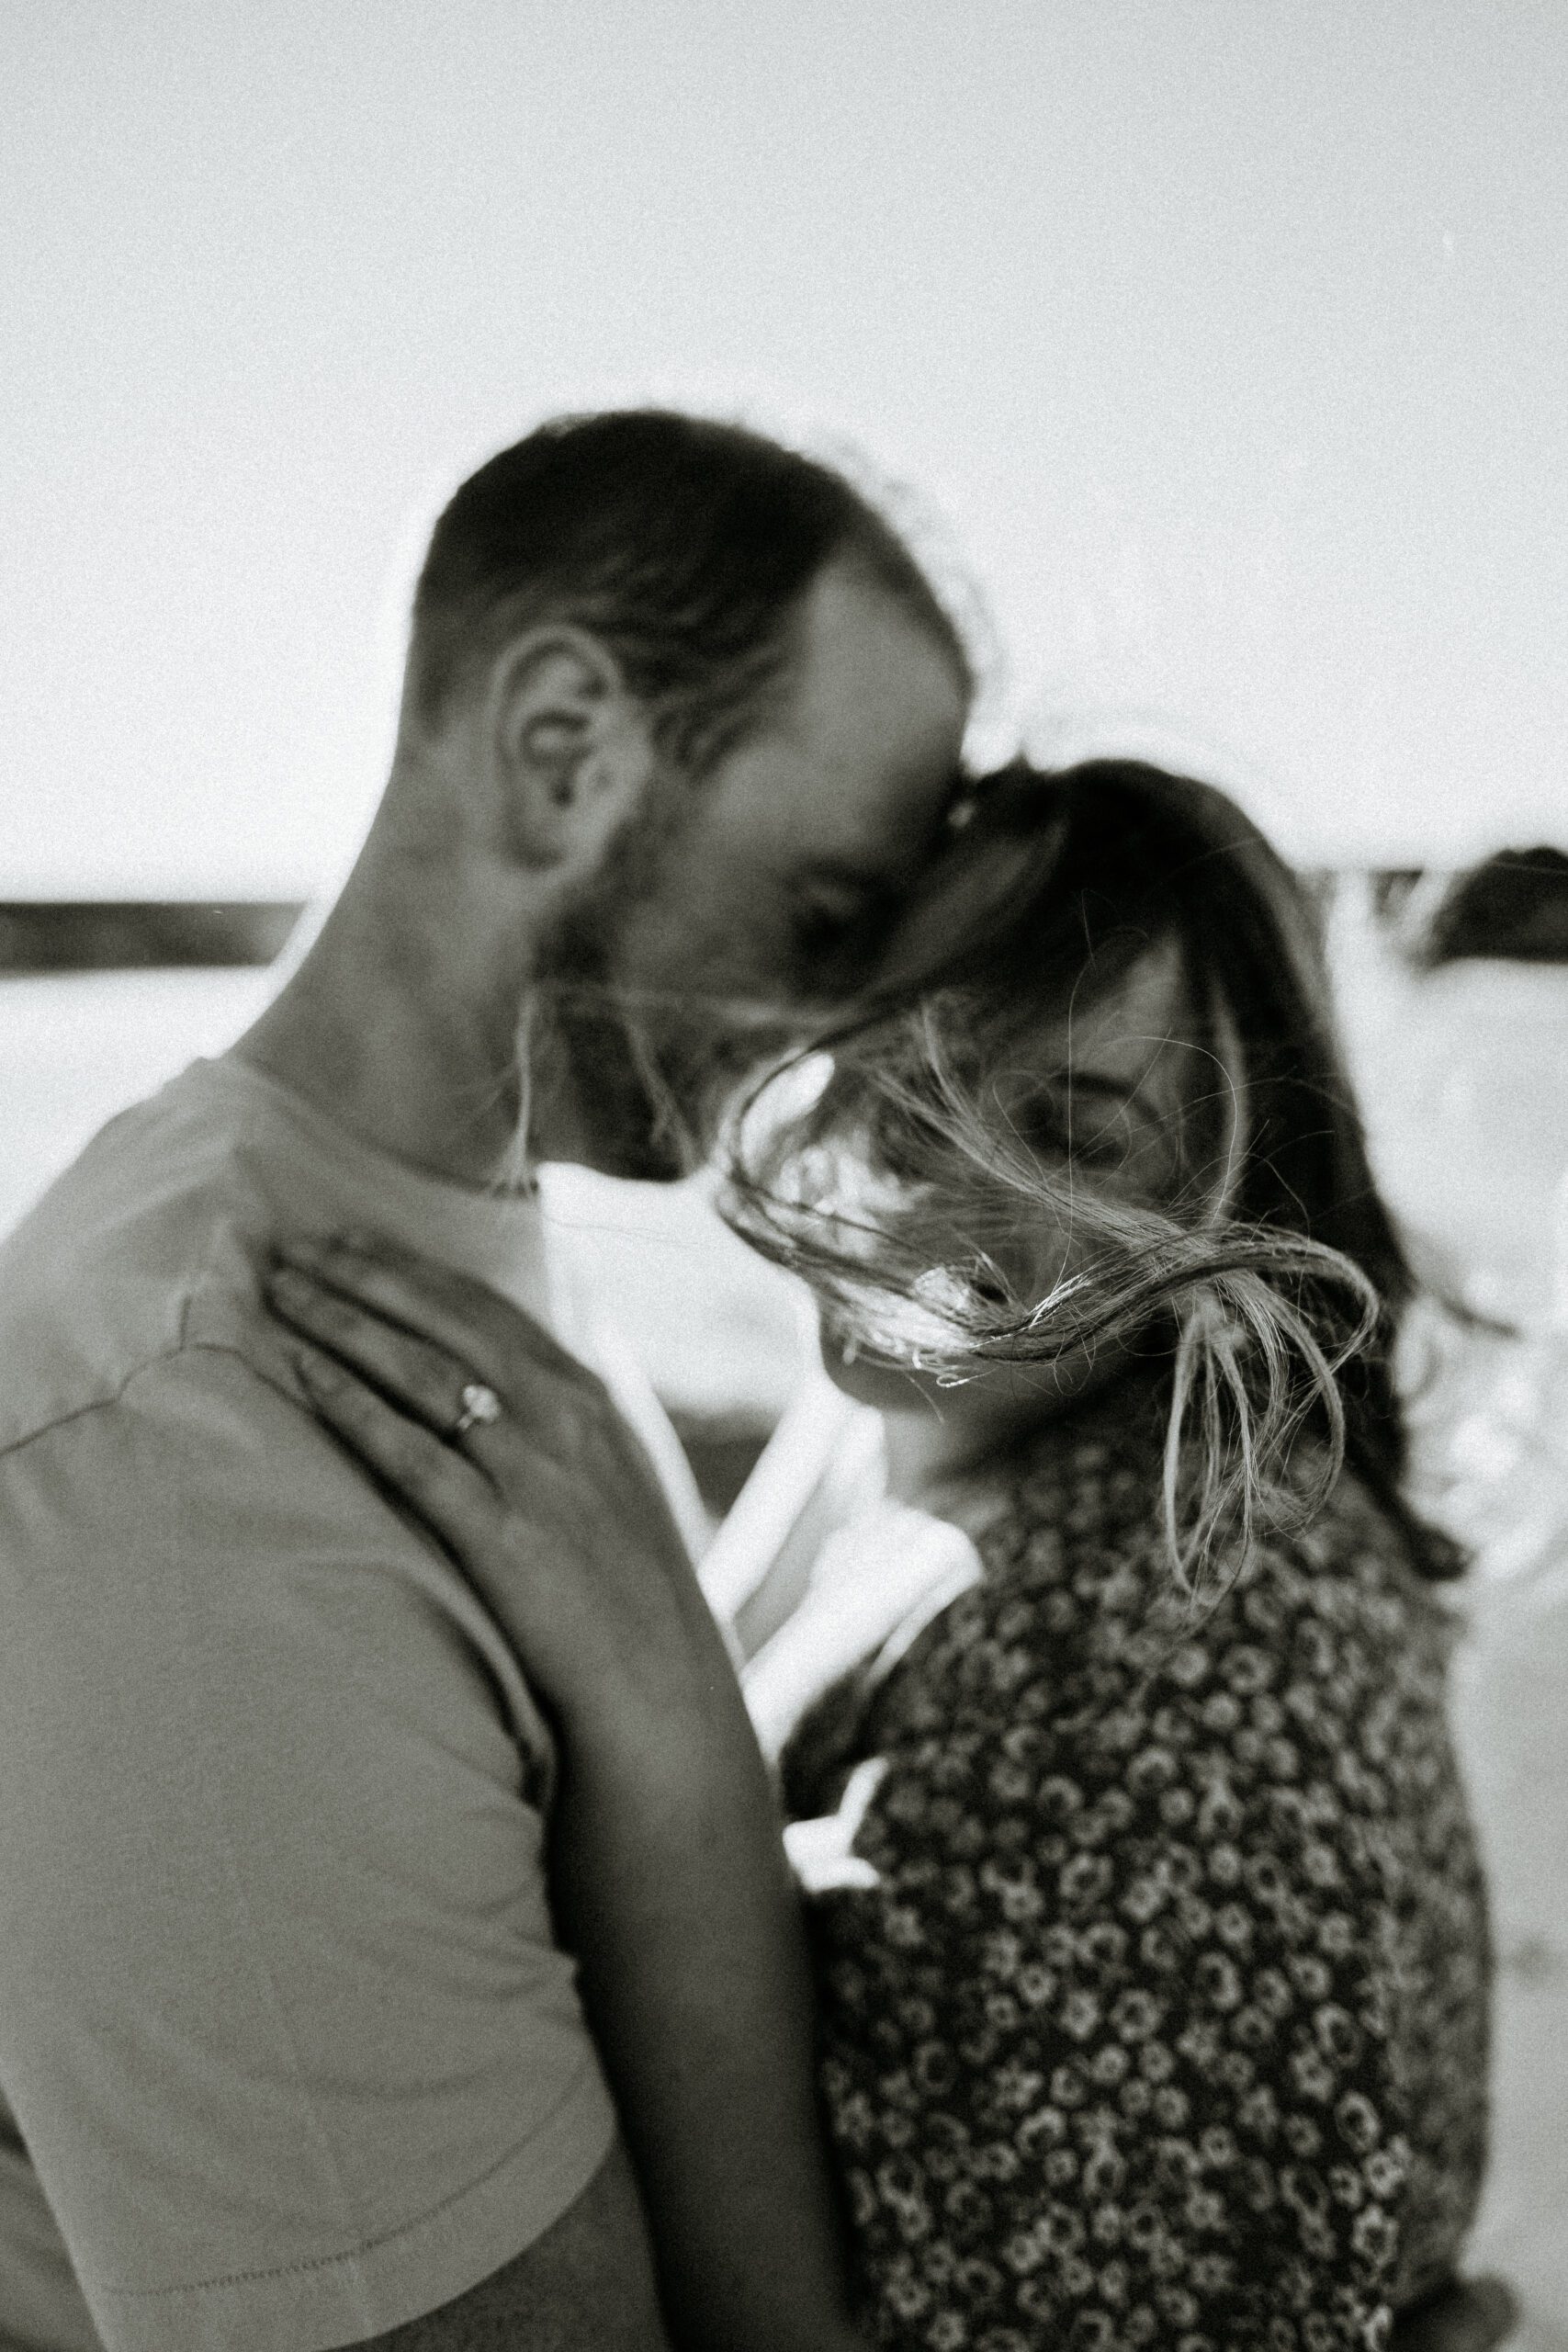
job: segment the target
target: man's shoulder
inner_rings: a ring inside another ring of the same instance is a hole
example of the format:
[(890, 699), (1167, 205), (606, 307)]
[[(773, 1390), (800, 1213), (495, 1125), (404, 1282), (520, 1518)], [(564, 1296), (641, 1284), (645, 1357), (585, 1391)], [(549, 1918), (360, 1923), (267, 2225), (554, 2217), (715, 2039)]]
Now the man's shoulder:
[(271, 1222), (263, 1187), (242, 1141), (215, 1107), (194, 1072), (111, 1120), (0, 1245), (0, 1356), (7, 1368), (0, 1407), (0, 1454), (63, 1420), (114, 1402), (139, 1374), (194, 1345), (229, 1349), (265, 1368), (270, 1348), (257, 1297), (256, 1267)]
[[(0, 1724), (6, 1751), (41, 1719), (68, 1724), (100, 1675), (111, 1678), (114, 1722), (144, 1738), (176, 1659), (199, 1646), (219, 1699), (300, 1737), (402, 1736), (396, 1725), (419, 1727), (426, 1756), (461, 1754), (534, 1808), (547, 1803), (554, 1764), (551, 1738), (505, 1635), (471, 1585), (407, 1515), (395, 1510), (314, 1418), (293, 1367), (287, 1336), (269, 1323), (256, 1297), (257, 1243), (246, 1218), (265, 1216), (266, 1200), (246, 1206), (217, 1175), (149, 1205), (112, 1235), (124, 1263), (94, 1235), (67, 1278), (45, 1280), (28, 1266), (0, 1308), (0, 1349), (19, 1333), (30, 1361), (5, 1406), (0, 1445)], [(129, 1277), (152, 1295), (127, 1304), (115, 1290), (108, 1334), (95, 1323), (94, 1302)], [(175, 1213), (183, 1241), (142, 1232), (166, 1210)], [(344, 1685), (359, 1691), (362, 1711), (344, 1710)], [(80, 1199), (68, 1180), (62, 1200), (72, 1210)]]

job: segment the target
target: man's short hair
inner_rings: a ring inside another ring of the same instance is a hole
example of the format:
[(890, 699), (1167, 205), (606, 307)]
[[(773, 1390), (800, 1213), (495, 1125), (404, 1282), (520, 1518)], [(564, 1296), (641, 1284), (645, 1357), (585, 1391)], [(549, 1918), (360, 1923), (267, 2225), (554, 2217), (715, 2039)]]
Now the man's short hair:
[(592, 632), (615, 653), (629, 690), (647, 707), (660, 752), (691, 773), (701, 772), (760, 720), (771, 693), (789, 673), (803, 599), (827, 566), (842, 562), (885, 590), (948, 651), (967, 691), (973, 680), (959, 632), (904, 541), (851, 482), (832, 468), (738, 426), (665, 411), (639, 410), (555, 418), (494, 457), (460, 486), (437, 522), (414, 596), (411, 665), (416, 709), (435, 725), (522, 628), (560, 619)]

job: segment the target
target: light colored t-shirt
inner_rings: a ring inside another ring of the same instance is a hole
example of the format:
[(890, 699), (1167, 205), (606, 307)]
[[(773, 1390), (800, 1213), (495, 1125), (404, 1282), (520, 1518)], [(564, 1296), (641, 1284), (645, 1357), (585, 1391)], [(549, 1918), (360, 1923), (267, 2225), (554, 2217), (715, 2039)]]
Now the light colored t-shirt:
[(231, 1057), (199, 1065), (106, 1129), (0, 1250), (0, 2335), (52, 2352), (276, 2352), (351, 2343), (442, 2305), (514, 2256), (576, 2200), (608, 2152), (613, 2111), (548, 1913), (540, 1846), (553, 1758), (545, 1726), (501, 1632), (454, 1568), (367, 1484), (303, 1409), (287, 1344), (258, 1306), (257, 1270), (279, 1233), (370, 1227), (446, 1257), (547, 1317), (545, 1241), (534, 1204), (463, 1191), (394, 1164)]

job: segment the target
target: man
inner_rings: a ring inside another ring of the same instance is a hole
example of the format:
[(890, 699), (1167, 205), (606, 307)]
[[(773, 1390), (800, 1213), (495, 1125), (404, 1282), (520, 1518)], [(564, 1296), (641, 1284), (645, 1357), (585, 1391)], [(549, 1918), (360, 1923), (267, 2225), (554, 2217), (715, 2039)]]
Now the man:
[(438, 523), (417, 591), (400, 729), (387, 792), (352, 878), (295, 978), (241, 1044), (111, 1125), (0, 1251), (6, 1394), (0, 1428), (0, 2335), (36, 2347), (309, 2347), (375, 2340), (412, 2324), (411, 2345), (643, 2346), (661, 2342), (641, 2215), (567, 1960), (552, 1940), (540, 1859), (553, 1758), (548, 1734), (498, 1632), (451, 1567), (355, 1478), (308, 1414), (257, 1283), (281, 1233), (368, 1226), (461, 1265), (547, 1317), (542, 1245), (524, 1152), (639, 1175), (674, 1173), (738, 1023), (852, 968), (939, 829), (956, 775), (970, 680), (957, 636), (903, 545), (836, 474), (750, 435), (672, 415), (630, 413), (547, 424), (466, 482)]

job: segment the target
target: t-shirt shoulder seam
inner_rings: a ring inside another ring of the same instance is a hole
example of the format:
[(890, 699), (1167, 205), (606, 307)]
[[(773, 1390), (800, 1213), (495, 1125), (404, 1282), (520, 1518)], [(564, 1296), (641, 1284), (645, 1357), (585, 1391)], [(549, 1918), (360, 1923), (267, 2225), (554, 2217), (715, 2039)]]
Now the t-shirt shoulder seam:
[(189, 1343), (191, 1336), (191, 1319), (199, 1295), (205, 1292), (218, 1250), (222, 1227), (220, 1219), (215, 1217), (208, 1223), (204, 1247), (197, 1262), (189, 1271), (182, 1285), (176, 1326), (176, 1352)]
[(46, 1420), (0, 1443), (0, 1464), (11, 1460), (36, 1442), (78, 1421), (118, 1408), (136, 1381), (184, 1357), (198, 1353), (224, 1354), (234, 1359), (261, 1384), (287, 1393), (251, 1360), (244, 1351), (230, 1342), (208, 1338), (183, 1337), (183, 1316), (181, 1338), (173, 1345), (139, 1360), (111, 1390), (59, 1411)]

